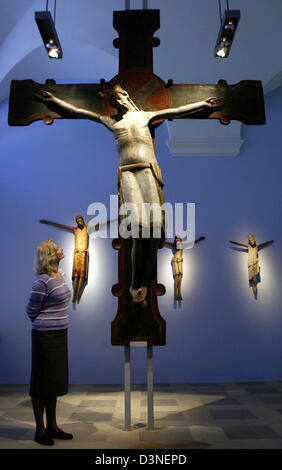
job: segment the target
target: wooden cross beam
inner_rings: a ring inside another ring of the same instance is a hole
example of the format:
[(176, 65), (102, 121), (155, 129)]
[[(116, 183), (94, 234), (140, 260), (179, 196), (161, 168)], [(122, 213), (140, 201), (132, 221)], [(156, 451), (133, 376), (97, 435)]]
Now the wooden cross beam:
[[(119, 82), (142, 111), (151, 111), (178, 107), (186, 104), (205, 100), (209, 97), (223, 98), (223, 105), (219, 108), (209, 108), (181, 117), (183, 119), (189, 118), (198, 119), (218, 119), (223, 124), (227, 124), (232, 120), (237, 120), (246, 124), (265, 124), (265, 118), (262, 82), (253, 80), (243, 81), (234, 85), (228, 85), (223, 79), (216, 84), (173, 84), (171, 79), (166, 83), (153, 73), (153, 47), (159, 46), (159, 39), (152, 37), (160, 25), (159, 10), (126, 10), (114, 12), (114, 27), (120, 35), (114, 41), (114, 47), (119, 48), (119, 72), (110, 82)], [(165, 323), (158, 310), (157, 296), (165, 294), (165, 287), (157, 283), (157, 272), (156, 268), (148, 292), (146, 309), (133, 303), (129, 293), (131, 271), (130, 246), (131, 241), (119, 238), (113, 242), (113, 247), (119, 251), (119, 281), (112, 289), (112, 294), (118, 297), (118, 312), (112, 324), (112, 345), (127, 345), (132, 341), (147, 341), (148, 345), (165, 345)], [(45, 84), (39, 84), (31, 80), (12, 81), (11, 86), (9, 109), (9, 125), (14, 126), (28, 125), (37, 120), (42, 120), (49, 125), (56, 119), (75, 118), (72, 114), (63, 111), (51, 103), (38, 100), (35, 95), (40, 91), (49, 91), (59, 98), (79, 108), (87, 109), (103, 115), (112, 115), (116, 110), (98, 93), (104, 91), (107, 84), (103, 80), (98, 84), (57, 85), (54, 80), (47, 80)], [(154, 126), (161, 124), (162, 120), (154, 122)], [(151, 129), (152, 137), (155, 129)]]
[[(153, 73), (153, 47), (159, 46), (159, 40), (153, 37), (154, 32), (160, 27), (159, 10), (126, 10), (114, 12), (114, 26), (120, 37), (114, 40), (114, 46), (119, 49), (119, 74), (110, 81), (117, 80), (123, 85), (139, 108), (145, 111), (174, 107), (191, 102), (203, 100), (211, 96), (224, 99), (224, 105), (219, 109), (208, 109), (182, 117), (181, 119), (219, 119), (222, 124), (227, 124), (232, 120), (237, 120), (246, 124), (265, 124), (264, 100), (261, 81), (247, 80), (229, 86), (225, 80), (220, 80), (217, 85), (209, 84), (173, 84), (171, 79), (166, 83)], [(63, 114), (45, 103), (36, 99), (35, 93), (45, 89), (52, 92), (59, 98), (65, 100), (76, 106), (94, 110), (99, 113), (109, 115), (115, 111), (98, 93), (104, 89), (104, 80), (99, 84), (79, 84), (59, 85), (53, 80), (47, 80), (44, 86), (31, 80), (17, 81), (13, 80), (11, 84), (9, 114), (9, 126), (27, 125), (41, 118), (47, 124), (52, 123), (54, 119), (63, 118), (72, 118), (72, 115)]]

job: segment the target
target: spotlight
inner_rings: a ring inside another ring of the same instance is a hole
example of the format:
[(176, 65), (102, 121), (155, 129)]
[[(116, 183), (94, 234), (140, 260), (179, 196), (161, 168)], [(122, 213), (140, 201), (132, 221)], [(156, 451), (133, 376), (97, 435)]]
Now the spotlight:
[(35, 19), (40, 33), (45, 47), (48, 54), (49, 58), (54, 59), (61, 59), (63, 55), (62, 49), (60, 44), (53, 20), (50, 11), (41, 11), (39, 12), (35, 12)]
[(50, 39), (50, 40), (45, 46), (48, 52), (49, 57), (52, 58), (59, 58), (59, 50), (56, 44), (53, 39)]
[(225, 10), (223, 18), (221, 18), (221, 24), (215, 48), (215, 58), (227, 58), (230, 52), (231, 46), (234, 38), (238, 23), (240, 19), (240, 10)]
[(225, 58), (227, 56), (228, 52), (228, 48), (223, 46), (221, 46), (217, 49), (216, 54), (217, 57)]
[(227, 30), (229, 30), (234, 31), (235, 27), (232, 21), (230, 21), (232, 20), (228, 21), (228, 23), (224, 25), (224, 29)]

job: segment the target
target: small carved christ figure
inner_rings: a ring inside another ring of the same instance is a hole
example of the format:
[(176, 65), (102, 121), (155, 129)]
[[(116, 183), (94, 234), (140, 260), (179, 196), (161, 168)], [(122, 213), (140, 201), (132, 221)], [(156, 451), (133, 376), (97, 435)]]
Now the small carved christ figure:
[[(164, 241), (164, 243), (172, 248), (173, 252), (173, 256), (171, 260), (172, 267), (174, 280), (174, 300), (183, 300), (181, 292), (181, 287), (183, 275), (183, 249), (188, 245), (192, 243), (190, 242), (183, 243), (181, 237), (175, 236), (173, 243)], [(194, 241), (195, 244), (202, 240), (205, 240), (205, 237), (201, 237)]]
[(48, 224), (60, 228), (73, 231), (75, 236), (75, 246), (73, 260), (72, 281), (73, 279), (73, 295), (72, 302), (74, 303), (80, 300), (82, 292), (83, 283), (86, 283), (88, 279), (89, 253), (88, 250), (89, 241), (89, 237), (88, 233), (90, 229), (99, 227), (86, 225), (82, 216), (78, 215), (75, 219), (77, 224), (77, 227), (64, 225), (49, 221), (45, 220), (40, 220), (40, 223)]
[(249, 281), (252, 285), (253, 294), (257, 294), (257, 276), (259, 273), (260, 269), (259, 265), (258, 252), (259, 249), (269, 244), (273, 243), (273, 239), (257, 245), (254, 234), (249, 233), (248, 238), (248, 244), (239, 243), (234, 241), (230, 241), (230, 243), (243, 247), (248, 249), (248, 273)]
[[(144, 111), (138, 108), (127, 92), (117, 83), (101, 94), (118, 112), (111, 116), (99, 114), (95, 110), (79, 108), (64, 100), (58, 98), (48, 91), (41, 91), (36, 93), (36, 97), (47, 103), (55, 105), (61, 110), (79, 118), (89, 119), (94, 122), (102, 124), (113, 134), (116, 144), (119, 162), (118, 175), (118, 183), (121, 205), (130, 206), (132, 234), (136, 232), (137, 236), (132, 236), (133, 240), (131, 256), (132, 264), (132, 276), (130, 290), (133, 302), (143, 303), (146, 297), (149, 285), (157, 259), (157, 254), (161, 241), (164, 237), (165, 227), (165, 212), (162, 207), (164, 203), (163, 190), (163, 183), (159, 166), (156, 159), (154, 145), (150, 129), (156, 121), (168, 119), (180, 118), (186, 115), (208, 108), (216, 108), (222, 105), (224, 99), (211, 97), (207, 97), (207, 99), (177, 107), (151, 111)], [(143, 216), (143, 206), (149, 203), (154, 205), (154, 216)], [(152, 235), (152, 227), (158, 227), (161, 234), (157, 237)], [(144, 228), (150, 231), (150, 237), (142, 236)]]

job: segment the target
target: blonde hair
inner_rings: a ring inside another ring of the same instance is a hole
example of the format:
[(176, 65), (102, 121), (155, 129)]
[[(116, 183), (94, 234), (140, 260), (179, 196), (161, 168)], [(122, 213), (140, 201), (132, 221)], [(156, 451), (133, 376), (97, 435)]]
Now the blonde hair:
[(57, 247), (54, 241), (49, 238), (48, 240), (44, 241), (36, 248), (34, 256), (33, 271), (36, 275), (45, 273), (47, 274), (51, 274), (58, 271), (59, 260), (57, 256)]

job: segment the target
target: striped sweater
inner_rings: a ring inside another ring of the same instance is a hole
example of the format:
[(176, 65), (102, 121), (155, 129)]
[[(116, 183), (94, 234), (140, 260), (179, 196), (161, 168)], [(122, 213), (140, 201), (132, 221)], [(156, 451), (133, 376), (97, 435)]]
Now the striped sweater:
[(32, 289), (26, 309), (27, 314), (31, 321), (33, 329), (46, 331), (51, 330), (64, 329), (68, 327), (68, 308), (71, 297), (71, 292), (66, 283), (63, 277), (53, 277), (47, 274), (40, 274), (32, 285)]

